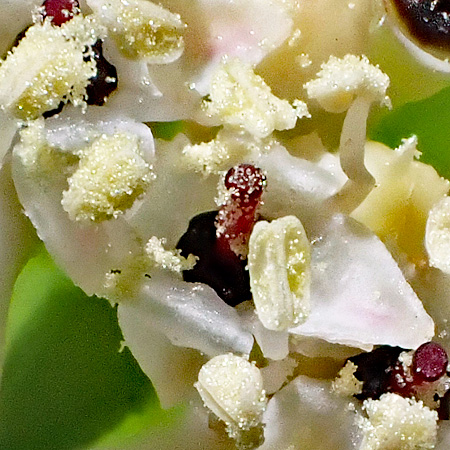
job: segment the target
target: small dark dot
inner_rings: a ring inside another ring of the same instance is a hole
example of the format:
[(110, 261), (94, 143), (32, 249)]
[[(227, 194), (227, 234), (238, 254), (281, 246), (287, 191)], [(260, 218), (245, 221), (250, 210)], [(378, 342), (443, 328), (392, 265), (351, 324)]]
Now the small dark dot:
[(49, 118), (58, 114), (62, 111), (65, 105), (65, 103), (64, 102), (60, 102), (57, 108), (53, 109), (54, 110), (47, 111), (42, 114), (44, 118)]

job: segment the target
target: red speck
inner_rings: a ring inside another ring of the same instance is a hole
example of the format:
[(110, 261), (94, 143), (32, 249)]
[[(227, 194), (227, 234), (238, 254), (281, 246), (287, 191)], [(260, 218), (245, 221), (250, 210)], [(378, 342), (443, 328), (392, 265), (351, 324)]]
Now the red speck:
[(225, 252), (229, 248), (236, 254), (245, 258), (247, 252), (248, 242), (250, 235), (257, 218), (257, 209), (261, 203), (261, 199), (266, 183), (266, 178), (260, 169), (250, 164), (242, 164), (230, 169), (225, 176), (225, 187), (230, 192), (230, 197), (226, 203), (221, 207), (216, 220), (218, 246)]
[(437, 380), (443, 376), (446, 372), (448, 364), (448, 356), (444, 348), (436, 342), (429, 342), (422, 345), (414, 352), (412, 369), (414, 378), (418, 383), (423, 382), (432, 382)]
[(231, 168), (227, 173), (225, 177), (225, 186), (230, 192), (233, 199), (240, 202), (246, 206), (256, 206), (258, 205), (266, 183), (266, 179), (261, 170), (250, 164), (241, 164), (241, 165)]
[(43, 10), (44, 8), (43, 17), (50, 17), (53, 24), (59, 26), (73, 18), (76, 9), (79, 8), (79, 4), (77, 0), (46, 0), (43, 4)]

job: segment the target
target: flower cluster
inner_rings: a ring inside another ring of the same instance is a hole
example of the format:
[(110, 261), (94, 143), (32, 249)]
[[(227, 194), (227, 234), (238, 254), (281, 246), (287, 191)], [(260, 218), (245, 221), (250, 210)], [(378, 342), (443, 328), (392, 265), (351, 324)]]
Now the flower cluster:
[[(190, 400), (194, 436), (187, 438), (183, 448), (296, 449), (431, 449), (436, 447), (438, 414), (450, 385), (445, 374), (448, 361), (444, 348), (428, 344), (440, 330), (410, 282), (420, 283), (432, 269), (450, 273), (449, 181), (442, 179), (433, 168), (418, 161), (417, 138), (411, 137), (394, 150), (366, 138), (366, 125), (372, 106), (389, 107), (389, 76), (364, 55), (380, 10), (333, 0), (324, 0), (314, 5), (294, 0), (166, 0), (157, 4), (146, 0), (105, 0), (28, 2), (0, 0), (0, 17), (10, 17), (1, 33), (4, 56), (0, 63), (0, 182), (10, 185), (16, 210), (22, 208), (58, 266), (87, 294), (102, 297), (116, 306), (124, 341), (154, 385), (163, 407)], [(393, 387), (392, 376), (401, 374), (400, 356), (424, 348), (420, 362), (403, 366), (406, 375), (418, 365), (425, 375), (439, 370), (439, 380), (421, 380), (413, 396)], [(5, 299), (27, 250), (17, 251), (17, 239), (5, 239), (3, 245), (11, 281), (3, 286)], [(154, 122), (183, 121), (183, 129), (171, 141), (153, 138)], [(25, 218), (13, 214), (6, 201), (0, 204), (5, 233), (26, 228)], [(334, 144), (326, 143), (332, 113), (341, 118)], [(380, 379), (386, 384), (374, 394), (368, 387)], [(391, 362), (378, 362), (378, 355), (395, 354)], [(435, 399), (429, 404), (419, 396), (425, 393)], [(331, 430), (330, 437), (322, 436), (324, 427)]]

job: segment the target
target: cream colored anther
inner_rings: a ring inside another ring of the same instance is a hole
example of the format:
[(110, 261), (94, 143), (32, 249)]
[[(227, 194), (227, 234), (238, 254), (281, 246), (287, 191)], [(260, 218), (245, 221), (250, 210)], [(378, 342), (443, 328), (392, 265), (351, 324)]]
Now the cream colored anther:
[(165, 64), (173, 62), (180, 57), (184, 50), (184, 40), (183, 35), (185, 26), (178, 14), (173, 13), (156, 3), (145, 0), (90, 0), (89, 5), (97, 15), (102, 23), (107, 27), (111, 36), (115, 41), (117, 46), (124, 55), (131, 59), (142, 59), (151, 64)]
[(261, 221), (256, 224), (250, 237), (248, 261), (251, 289), (258, 317), (266, 328), (273, 330), (284, 330), (303, 322), (309, 314), (310, 268), (310, 245), (303, 227), (299, 219), (293, 216), (287, 216), (270, 222)]
[(429, 214), (426, 227), (425, 242), (425, 246), (429, 256), (430, 265), (439, 269), (446, 273), (450, 273), (450, 197), (445, 196), (432, 208)]
[(244, 358), (230, 353), (215, 357), (203, 365), (199, 373), (198, 381), (195, 385), (205, 405), (216, 415), (227, 424), (229, 431), (240, 430), (248, 430), (259, 425), (267, 402), (260, 371), (255, 365)]

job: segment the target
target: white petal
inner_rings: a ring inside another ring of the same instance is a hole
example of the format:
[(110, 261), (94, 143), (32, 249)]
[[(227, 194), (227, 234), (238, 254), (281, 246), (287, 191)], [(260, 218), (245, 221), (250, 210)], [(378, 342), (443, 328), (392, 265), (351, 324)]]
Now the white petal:
[(289, 352), (289, 334), (285, 331), (273, 331), (268, 329), (262, 324), (257, 315), (251, 301), (247, 301), (238, 305), (236, 309), (247, 328), (254, 336), (265, 357), (277, 361), (286, 358)]
[(182, 62), (178, 61), (167, 65), (156, 65), (148, 66), (145, 62), (130, 60), (124, 57), (115, 47), (112, 41), (107, 39), (104, 45), (104, 55), (116, 68), (118, 74), (119, 86), (116, 92), (108, 98), (108, 102), (101, 108), (113, 111), (118, 111), (127, 116), (143, 122), (154, 121), (172, 121), (191, 118), (195, 117), (200, 107), (201, 98), (199, 94), (190, 88)]
[(295, 334), (318, 337), (330, 342), (363, 348), (368, 345), (379, 345), (383, 344), (414, 349), (434, 336), (434, 323), (430, 316), (426, 313), (420, 300), (406, 281), (402, 273), (382, 242), (365, 227), (350, 218), (336, 214), (313, 239), (312, 256), (311, 314), (305, 323), (291, 330)]
[(179, 13), (188, 26), (185, 37), (186, 45), (182, 59), (191, 76), (188, 81), (195, 84), (195, 88), (203, 95), (208, 92), (210, 79), (212, 74), (224, 55), (239, 58), (246, 62), (255, 64), (261, 61), (265, 56), (284, 42), (291, 32), (292, 24), (292, 19), (284, 6), (279, 2), (271, 0), (200, 0), (187, 2), (182, 0), (164, 0), (163, 5), (175, 12)]
[(261, 211), (262, 216), (266, 218), (273, 218), (294, 215), (300, 219), (308, 232), (308, 224), (312, 218), (325, 212), (325, 201), (333, 196), (345, 183), (346, 177), (338, 166), (331, 163), (332, 155), (327, 156), (323, 162), (315, 163), (290, 155), (283, 146), (275, 147), (268, 153), (263, 155), (254, 163), (266, 172), (267, 180), (267, 188), (263, 198), (264, 202)]
[(83, 114), (79, 109), (68, 106), (63, 113), (46, 121), (46, 138), (50, 144), (55, 146), (66, 152), (74, 153), (84, 147), (93, 139), (104, 133), (110, 135), (120, 132), (128, 132), (140, 137), (140, 146), (144, 159), (148, 162), (153, 162), (153, 158), (155, 153), (154, 143), (151, 131), (145, 124), (137, 122), (125, 116), (118, 116), (117, 112), (113, 113), (96, 107), (89, 108), (87, 112)]
[(348, 399), (332, 394), (329, 382), (315, 380), (301, 375), (295, 379), (279, 392), (270, 400), (263, 419), (266, 424), (265, 431), (265, 442), (259, 450), (266, 450), (296, 448), (322, 450), (350, 450), (355, 448), (354, 444), (358, 438), (354, 435), (355, 431), (354, 423), (355, 413), (349, 410), (349, 403)]
[(148, 241), (152, 236), (163, 237), (167, 239), (167, 248), (175, 247), (176, 243), (186, 231), (190, 220), (196, 215), (203, 212), (217, 209), (214, 200), (214, 195), (217, 189), (218, 177), (213, 176), (206, 178), (201, 177), (180, 164), (182, 148), (189, 142), (184, 135), (178, 135), (172, 142), (156, 141), (156, 149), (157, 157), (153, 167), (158, 177), (151, 186), (137, 212), (127, 219), (133, 227), (139, 234), (144, 242)]
[(330, 358), (342, 361), (342, 365), (344, 365), (345, 360), (350, 357), (361, 353), (361, 349), (368, 352), (373, 350), (373, 345), (364, 346), (362, 344), (357, 348), (329, 342), (315, 337), (308, 337), (296, 335), (294, 336), (291, 335), (290, 348), (292, 352), (297, 352), (310, 358)]
[(292, 378), (293, 373), (295, 368), (298, 364), (296, 360), (290, 357), (277, 361), (270, 361), (268, 365), (260, 369), (263, 378), (264, 388), (268, 395), (272, 394), (276, 392), (288, 381), (288, 377)]
[(231, 352), (243, 354), (249, 354), (253, 345), (253, 337), (246, 329), (235, 309), (225, 304), (210, 287), (199, 283), (187, 283), (172, 277), (155, 275), (141, 287), (137, 299), (127, 306), (128, 310), (135, 310), (135, 314), (147, 317), (154, 327), (165, 334), (174, 345), (197, 349), (210, 356)]
[(153, 323), (153, 316), (144, 313), (138, 305), (131, 301), (120, 303), (118, 307), (118, 318), (120, 327), (125, 339), (124, 344), (128, 346), (144, 372), (151, 380), (163, 408), (168, 408), (184, 400), (195, 393), (193, 385), (197, 379), (198, 373), (204, 361), (203, 357), (195, 350), (174, 346), (165, 335), (156, 329)]
[[(84, 226), (71, 220), (61, 205), (62, 193), (67, 187), (67, 175), (63, 173), (53, 173), (51, 183), (43, 183), (39, 177), (31, 176), (21, 157), (21, 144), (17, 144), (13, 152), (13, 176), (18, 195), (27, 215), (35, 227), (39, 236), (44, 242), (47, 248), (59, 265), (63, 268), (76, 284), (88, 294), (104, 295), (105, 276), (111, 269), (120, 268), (128, 254), (138, 254), (139, 248), (132, 230), (123, 218), (90, 226)], [(84, 130), (89, 130), (86, 137), (89, 141), (89, 131), (96, 130), (94, 134), (114, 130), (115, 126), (124, 127), (128, 124), (132, 129), (138, 125), (126, 121), (113, 124), (111, 122), (93, 123), (92, 127), (84, 122), (74, 122), (49, 119), (46, 123), (55, 134), (49, 133), (56, 142), (60, 142), (68, 151), (75, 151), (82, 140)], [(147, 156), (150, 161), (152, 144), (147, 144)], [(73, 129), (71, 124), (75, 124)]]

